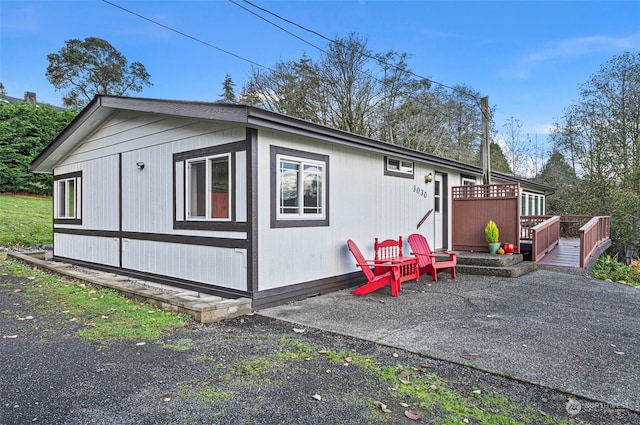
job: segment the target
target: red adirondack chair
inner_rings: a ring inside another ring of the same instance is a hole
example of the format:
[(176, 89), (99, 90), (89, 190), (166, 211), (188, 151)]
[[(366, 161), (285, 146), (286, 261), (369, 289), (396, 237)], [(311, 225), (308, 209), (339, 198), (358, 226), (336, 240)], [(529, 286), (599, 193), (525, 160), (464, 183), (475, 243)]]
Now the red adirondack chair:
[(416, 257), (410, 256), (405, 257), (403, 254), (403, 243), (402, 236), (399, 236), (398, 240), (390, 239), (380, 241), (379, 238), (375, 238), (374, 245), (375, 254), (374, 259), (375, 265), (374, 270), (374, 274), (378, 274), (385, 271), (384, 265), (390, 263), (398, 265), (399, 269), (399, 274), (398, 278), (399, 284), (398, 289), (401, 290), (402, 282), (419, 279), (418, 261)]
[[(374, 243), (374, 253), (375, 251), (374, 260), (377, 263), (382, 262), (389, 261), (396, 258), (403, 257), (403, 249), (402, 238), (400, 235), (399, 240), (388, 239), (379, 242), (379, 238), (375, 238)], [(377, 274), (379, 273), (377, 265), (374, 269), (374, 273)], [(382, 272), (386, 271), (386, 268), (382, 268)]]
[[(411, 234), (408, 238), (408, 242), (412, 250), (412, 254), (418, 258), (418, 266), (420, 274), (430, 274), (433, 281), (437, 281), (437, 273), (443, 270), (450, 269), (451, 276), (454, 280), (457, 274), (455, 269), (457, 262), (457, 253), (449, 252), (446, 251), (437, 253), (438, 255), (434, 254), (431, 249), (426, 238), (420, 234)], [(449, 261), (436, 261), (439, 255), (449, 255)]]
[[(380, 264), (376, 265), (374, 260), (366, 260), (357, 246), (352, 240), (348, 240), (347, 244), (356, 261), (356, 265), (361, 268), (368, 281), (351, 292), (355, 295), (364, 295), (381, 288), (387, 285), (391, 285), (392, 296), (397, 297), (400, 286), (399, 275), (399, 266), (390, 263), (382, 265)], [(388, 270), (385, 273), (375, 274), (370, 267), (379, 266)]]

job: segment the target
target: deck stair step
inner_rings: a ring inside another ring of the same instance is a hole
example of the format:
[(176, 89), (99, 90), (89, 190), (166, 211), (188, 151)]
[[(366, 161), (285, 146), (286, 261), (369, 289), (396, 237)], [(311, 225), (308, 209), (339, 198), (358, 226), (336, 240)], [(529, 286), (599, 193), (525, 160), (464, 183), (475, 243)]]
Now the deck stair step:
[(467, 252), (458, 252), (456, 269), (458, 273), (466, 274), (509, 277), (518, 277), (537, 269), (537, 265), (535, 263), (523, 260), (522, 254), (504, 255), (483, 253)]

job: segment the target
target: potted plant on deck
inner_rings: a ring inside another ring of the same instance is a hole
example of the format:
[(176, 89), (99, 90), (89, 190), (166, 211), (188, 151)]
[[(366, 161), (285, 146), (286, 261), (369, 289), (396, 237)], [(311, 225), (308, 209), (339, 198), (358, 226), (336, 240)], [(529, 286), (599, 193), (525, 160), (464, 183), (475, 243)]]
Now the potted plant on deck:
[(499, 236), (499, 230), (496, 224), (493, 220), (490, 220), (485, 228), (486, 239), (489, 245), (489, 252), (495, 255), (500, 247)]

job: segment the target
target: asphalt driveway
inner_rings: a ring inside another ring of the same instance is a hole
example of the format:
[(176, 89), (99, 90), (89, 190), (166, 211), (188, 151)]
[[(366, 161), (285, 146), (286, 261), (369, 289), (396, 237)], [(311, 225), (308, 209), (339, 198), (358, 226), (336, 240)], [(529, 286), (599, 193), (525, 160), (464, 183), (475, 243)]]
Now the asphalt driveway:
[(435, 358), (468, 365), (483, 370), (577, 395), (594, 401), (592, 405), (581, 408), (601, 409), (622, 407), (640, 412), (640, 289), (617, 283), (607, 282), (579, 275), (549, 270), (539, 270), (518, 278), (507, 278), (461, 275), (453, 281), (442, 272), (437, 283), (424, 275), (420, 281), (405, 284), (399, 298), (392, 298), (388, 287), (363, 297), (353, 296), (346, 290), (260, 311), (262, 315), (340, 334), (352, 336)]

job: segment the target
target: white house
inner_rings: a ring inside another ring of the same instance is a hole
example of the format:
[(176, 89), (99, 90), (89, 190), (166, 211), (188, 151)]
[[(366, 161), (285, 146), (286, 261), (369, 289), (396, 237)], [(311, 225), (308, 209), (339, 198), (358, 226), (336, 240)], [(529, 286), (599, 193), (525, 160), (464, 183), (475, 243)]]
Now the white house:
[[(355, 285), (363, 279), (346, 247), (347, 238), (355, 240), (366, 254), (371, 254), (374, 237), (395, 238), (420, 231), (438, 248), (451, 248), (450, 187), (481, 182), (482, 169), (253, 107), (236, 105), (104, 96), (97, 96), (31, 164), (31, 171), (54, 174), (54, 258), (65, 261), (232, 298), (241, 296), (252, 298), (255, 309)], [(544, 213), (544, 187), (507, 176), (493, 174), (497, 181), (518, 181), (527, 191), (522, 200), (537, 199), (538, 213)]]

